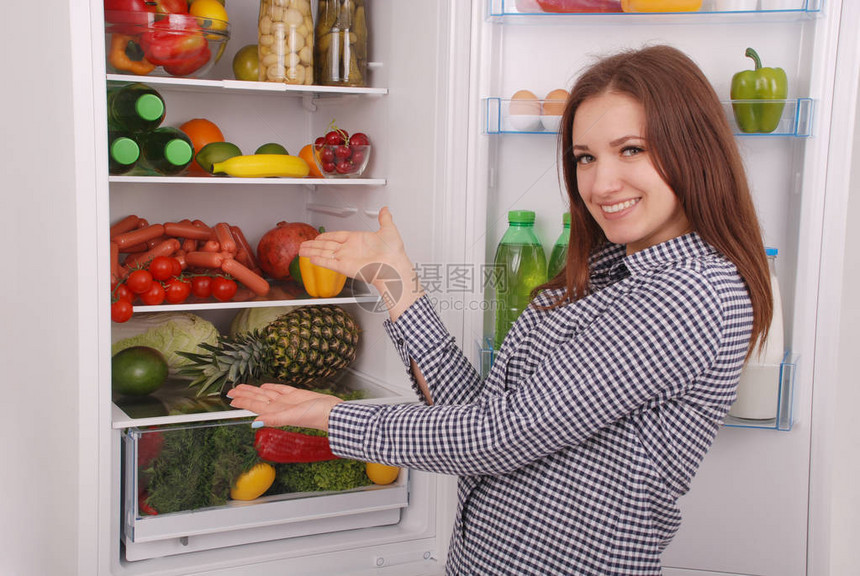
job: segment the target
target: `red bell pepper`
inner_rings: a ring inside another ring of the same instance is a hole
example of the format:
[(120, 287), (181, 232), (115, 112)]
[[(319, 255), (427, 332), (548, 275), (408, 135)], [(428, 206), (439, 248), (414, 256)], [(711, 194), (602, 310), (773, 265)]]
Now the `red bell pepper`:
[(544, 12), (561, 13), (604, 12), (622, 12), (621, 0), (536, 0)]
[(153, 18), (154, 6), (150, 6), (145, 0), (104, 0), (104, 20), (108, 24), (107, 31), (131, 35), (139, 34)]
[(254, 446), (261, 459), (271, 462), (280, 463), (305, 463), (332, 460), (338, 458), (331, 451), (327, 436), (316, 436), (274, 428), (262, 428), (256, 432)]
[(176, 67), (183, 66), (190, 61), (197, 62), (201, 54), (209, 53), (207, 41), (195, 18), (177, 14), (169, 14), (164, 18), (153, 23), (146, 32), (141, 35), (140, 44), (147, 59), (153, 64), (168, 67)]

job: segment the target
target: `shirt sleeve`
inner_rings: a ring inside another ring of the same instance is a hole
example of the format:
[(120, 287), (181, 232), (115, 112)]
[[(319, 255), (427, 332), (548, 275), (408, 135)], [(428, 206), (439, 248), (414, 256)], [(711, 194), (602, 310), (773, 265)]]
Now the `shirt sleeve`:
[(478, 395), (481, 382), (480, 376), (459, 348), (425, 295), (420, 298), (398, 317), (396, 323), (386, 319), (384, 326), (405, 366), (413, 388), (421, 399), (426, 401), (412, 372), (410, 360), (415, 361), (428, 385), (433, 403), (437, 405), (470, 402)]
[(679, 395), (713, 363), (719, 349), (724, 328), (722, 306), (715, 288), (702, 274), (683, 269), (666, 273), (658, 283), (647, 283), (624, 296), (623, 303), (613, 306), (557, 349), (526, 378), (506, 393), (481, 399), (469, 405), (441, 406), (399, 405), (384, 406), (342, 403), (333, 408), (329, 421), (329, 439), (333, 452), (341, 456), (457, 475), (504, 474), (561, 449), (579, 445), (601, 429), (629, 415)]

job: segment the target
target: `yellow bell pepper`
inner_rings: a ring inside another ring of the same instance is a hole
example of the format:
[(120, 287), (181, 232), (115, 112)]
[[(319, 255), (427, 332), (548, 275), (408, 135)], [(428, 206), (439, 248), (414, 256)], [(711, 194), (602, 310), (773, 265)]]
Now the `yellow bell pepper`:
[(702, 4), (702, 0), (621, 0), (621, 4), (623, 12), (683, 12), (696, 11), (700, 10)]
[(299, 263), (302, 282), (307, 293), (313, 297), (320, 297), (325, 298), (337, 296), (344, 287), (346, 280), (346, 276), (324, 267), (315, 265), (311, 263), (309, 258), (299, 256)]

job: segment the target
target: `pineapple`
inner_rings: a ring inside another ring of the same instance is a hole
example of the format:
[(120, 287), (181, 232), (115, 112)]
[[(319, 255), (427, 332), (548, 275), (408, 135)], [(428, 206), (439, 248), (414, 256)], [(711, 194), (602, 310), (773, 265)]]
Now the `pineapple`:
[(226, 392), (239, 383), (253, 383), (267, 376), (292, 385), (305, 385), (319, 378), (331, 377), (351, 363), (355, 359), (359, 329), (357, 323), (340, 306), (302, 306), (280, 316), (262, 329), (232, 337), (221, 338), (218, 346), (200, 344), (209, 354), (180, 353), (192, 361), (192, 365), (181, 370), (181, 374), (192, 377), (191, 387), (199, 387), (198, 396)]

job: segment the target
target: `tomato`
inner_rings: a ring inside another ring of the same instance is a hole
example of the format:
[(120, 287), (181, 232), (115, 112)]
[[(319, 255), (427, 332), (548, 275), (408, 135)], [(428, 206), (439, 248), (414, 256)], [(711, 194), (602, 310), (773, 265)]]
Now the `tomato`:
[(141, 294), (149, 290), (153, 281), (153, 276), (148, 270), (138, 269), (131, 272), (126, 281), (129, 288), (134, 294)]
[(115, 300), (126, 300), (131, 303), (135, 298), (135, 294), (129, 289), (127, 285), (123, 283), (118, 285), (115, 289), (113, 294)]
[(176, 260), (166, 256), (158, 256), (152, 260), (148, 268), (154, 281), (163, 281), (168, 279), (174, 275), (174, 268), (172, 260)]
[(165, 300), (172, 304), (178, 304), (184, 302), (190, 294), (191, 290), (191, 284), (185, 279), (178, 277), (174, 277), (165, 284)]
[(182, 269), (182, 264), (178, 258), (172, 257), (168, 257), (171, 261), (172, 269), (172, 276), (180, 276), (182, 273), (183, 267)]
[(369, 145), (370, 143), (368, 137), (363, 133), (354, 133), (349, 139), (349, 145), (354, 146)]
[(232, 279), (221, 276), (217, 276), (212, 281), (212, 296), (221, 301), (228, 301), (236, 294), (238, 287), (237, 283)]
[(154, 281), (148, 291), (140, 294), (141, 301), (146, 305), (153, 305), (153, 306), (162, 304), (165, 298), (165, 290), (160, 282)]
[(208, 276), (194, 276), (191, 281), (191, 291), (196, 297), (203, 298), (209, 298), (212, 294), (212, 278)]
[(130, 301), (123, 299), (119, 299), (112, 303), (111, 308), (111, 320), (118, 323), (123, 323), (127, 321), (132, 317), (133, 311), (133, 307)]

